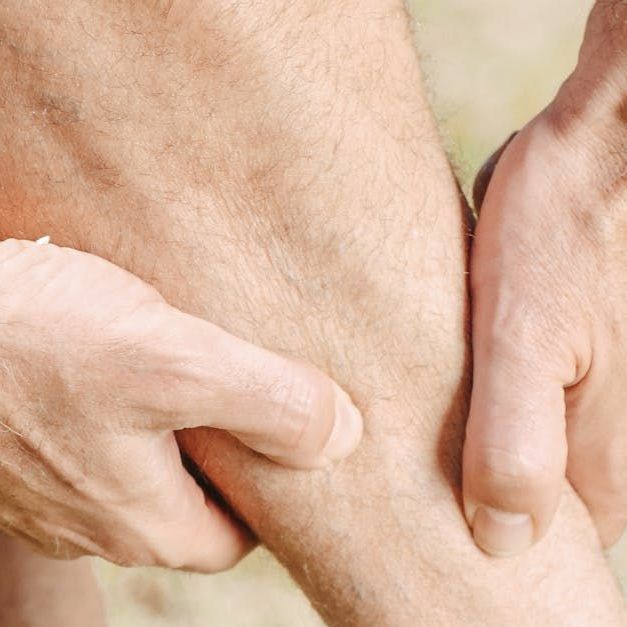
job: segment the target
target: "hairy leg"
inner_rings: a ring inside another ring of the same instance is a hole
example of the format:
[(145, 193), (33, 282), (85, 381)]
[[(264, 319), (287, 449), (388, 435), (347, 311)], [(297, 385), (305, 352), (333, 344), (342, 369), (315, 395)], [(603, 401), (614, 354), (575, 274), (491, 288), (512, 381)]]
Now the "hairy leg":
[[(488, 558), (475, 548), (460, 510), (459, 475), (460, 448), (467, 408), (469, 376), (464, 209), (423, 96), (407, 16), (400, 0), (265, 2), (40, 2), (2, 4), (0, 134), (7, 149), (0, 154), (2, 235), (31, 238), (50, 233), (56, 243), (77, 246), (113, 260), (153, 283), (172, 303), (212, 321), (245, 338), (314, 361), (349, 389), (367, 418), (367, 433), (358, 453), (334, 469), (310, 474), (278, 468), (240, 448), (232, 439), (206, 430), (181, 433), (181, 445), (251, 526), (288, 567), (327, 620), (335, 624), (385, 625), (446, 624), (620, 624), (622, 605), (584, 508), (568, 487), (552, 533), (526, 556), (501, 561)], [(293, 392), (306, 403), (308, 391), (295, 386)]]
[(0, 627), (102, 627), (107, 624), (96, 581), (88, 561), (84, 559), (73, 562), (57, 562), (36, 554), (18, 540), (0, 534), (0, 559), (2, 566), (0, 570)]

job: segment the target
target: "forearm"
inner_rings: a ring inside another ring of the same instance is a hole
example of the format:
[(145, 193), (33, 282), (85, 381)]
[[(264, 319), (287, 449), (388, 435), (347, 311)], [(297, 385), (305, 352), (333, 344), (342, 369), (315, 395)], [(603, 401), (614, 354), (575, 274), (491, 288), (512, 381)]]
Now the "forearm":
[[(86, 34), (97, 20), (81, 2), (83, 20), (65, 20), (73, 46), (54, 20), (43, 38), (4, 55), (2, 82), (10, 85), (0, 124), (11, 153), (3, 155), (3, 234), (30, 238), (48, 231), (56, 242), (77, 245), (109, 258), (154, 283), (171, 303), (206, 318), (247, 339), (309, 359), (345, 384), (367, 416), (367, 434), (356, 456), (332, 471), (309, 474), (279, 469), (212, 432), (186, 432), (184, 446), (260, 536), (288, 566), (328, 620), (340, 624), (484, 624), (617, 623), (621, 604), (582, 506), (569, 494), (550, 537), (526, 557), (494, 563), (475, 549), (459, 508), (459, 456), (468, 396), (468, 360), (465, 229), (462, 204), (428, 112), (407, 21), (399, 3), (348, 4), (290, 3), (280, 11), (265, 3), (252, 13), (241, 9), (168, 22), (136, 21), (135, 8), (111, 21), (97, 42)], [(101, 67), (84, 67), (84, 49), (93, 46)], [(74, 67), (79, 79), (61, 81)], [(23, 60), (35, 50), (37, 60)]]

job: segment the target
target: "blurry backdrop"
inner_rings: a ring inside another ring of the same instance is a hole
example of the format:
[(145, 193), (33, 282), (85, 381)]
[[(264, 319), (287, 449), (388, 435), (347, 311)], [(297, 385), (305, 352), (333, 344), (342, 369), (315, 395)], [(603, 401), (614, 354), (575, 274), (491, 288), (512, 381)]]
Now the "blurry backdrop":
[[(562, 80), (573, 68), (591, 0), (419, 0), (410, 0), (416, 19), (416, 36), (431, 96), (445, 144), (466, 190), (482, 160), (515, 129), (519, 128), (549, 102)], [(112, 627), (308, 627), (322, 625), (304, 597), (294, 586), (282, 568), (264, 551), (258, 550), (232, 572), (208, 577), (195, 576), (152, 570), (121, 570), (99, 561), (95, 565), (107, 598)], [(611, 556), (616, 571), (627, 584), (627, 545), (626, 541)]]

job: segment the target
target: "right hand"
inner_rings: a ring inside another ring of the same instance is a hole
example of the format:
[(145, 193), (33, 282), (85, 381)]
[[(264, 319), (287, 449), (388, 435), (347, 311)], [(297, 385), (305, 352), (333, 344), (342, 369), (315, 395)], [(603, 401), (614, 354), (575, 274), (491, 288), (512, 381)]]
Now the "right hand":
[(170, 307), (156, 291), (136, 277), (98, 257), (70, 249), (10, 239), (0, 243), (0, 529), (25, 541), (48, 556), (62, 559), (94, 554), (123, 565), (154, 565), (210, 572), (230, 567), (254, 544), (248, 530), (208, 499), (183, 467), (173, 431), (202, 425), (228, 430), (245, 444), (279, 462), (298, 467), (319, 467), (349, 455), (362, 436), (362, 417), (343, 390), (316, 369), (269, 352), (234, 337), (214, 325)]
[(464, 510), (477, 544), (491, 555), (510, 556), (526, 550), (547, 532), (563, 491), (566, 476), (590, 512), (604, 546), (613, 544), (627, 525), (627, 384), (627, 46), (627, 4), (621, 0), (603, 0), (594, 5), (577, 69), (564, 84), (553, 102), (487, 163), (475, 188), (476, 206), (481, 212), (472, 249), (471, 276), (473, 316), (474, 380), (463, 462)]

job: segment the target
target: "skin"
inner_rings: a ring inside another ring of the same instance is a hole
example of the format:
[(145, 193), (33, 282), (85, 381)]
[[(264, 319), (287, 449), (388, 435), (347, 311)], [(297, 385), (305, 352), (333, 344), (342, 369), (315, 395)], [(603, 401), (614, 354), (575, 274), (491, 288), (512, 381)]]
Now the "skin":
[(2, 557), (2, 569), (0, 569), (0, 625), (10, 627), (36, 627), (43, 625), (70, 627), (106, 627), (107, 621), (100, 592), (95, 584), (89, 563), (84, 560), (69, 562), (52, 561), (34, 552), (23, 543), (12, 538), (0, 536), (0, 553)]
[[(483, 202), (473, 250), (471, 280), (473, 292), (474, 384), (464, 455), (464, 507), (478, 545), (493, 555), (507, 555), (526, 549), (546, 532), (561, 496), (566, 475), (590, 511), (605, 546), (619, 539), (627, 521), (627, 432), (625, 421), (627, 366), (627, 284), (625, 280), (627, 224), (627, 2), (606, 0), (593, 7), (578, 65), (549, 107), (529, 123), (503, 150)], [(481, 196), (485, 172), (476, 188)]]
[(297, 467), (320, 467), (347, 455), (356, 445), (361, 434), (361, 417), (345, 394), (318, 370), (268, 352), (236, 338), (213, 325), (172, 308), (151, 286), (99, 257), (51, 245), (7, 239), (0, 244), (0, 344), (2, 358), (0, 500), (0, 529), (22, 538), (48, 556), (66, 558), (89, 554), (127, 565), (156, 565), (210, 572), (233, 565), (253, 544), (249, 533), (205, 495), (183, 466), (173, 431), (203, 425), (229, 430), (256, 450)]
[(257, 344), (309, 360), (346, 387), (365, 417), (364, 441), (349, 460), (310, 474), (277, 467), (216, 430), (190, 430), (178, 435), (180, 444), (251, 528), (287, 566), (330, 625), (619, 625), (624, 622), (623, 603), (605, 564), (596, 533), (582, 503), (567, 486), (551, 532), (527, 555), (494, 561), (476, 547), (462, 515), (459, 461), (470, 390), (466, 212), (427, 106), (406, 12), (398, 1), (317, 2), (242, 4), (184, 3), (153, 7), (132, 3), (39, 3), (1, 16), (15, 51), (3, 79), (8, 89), (0, 125), (12, 155), (5, 157), (3, 230), (27, 240), (48, 231), (56, 241), (104, 256), (154, 285), (169, 303)]

